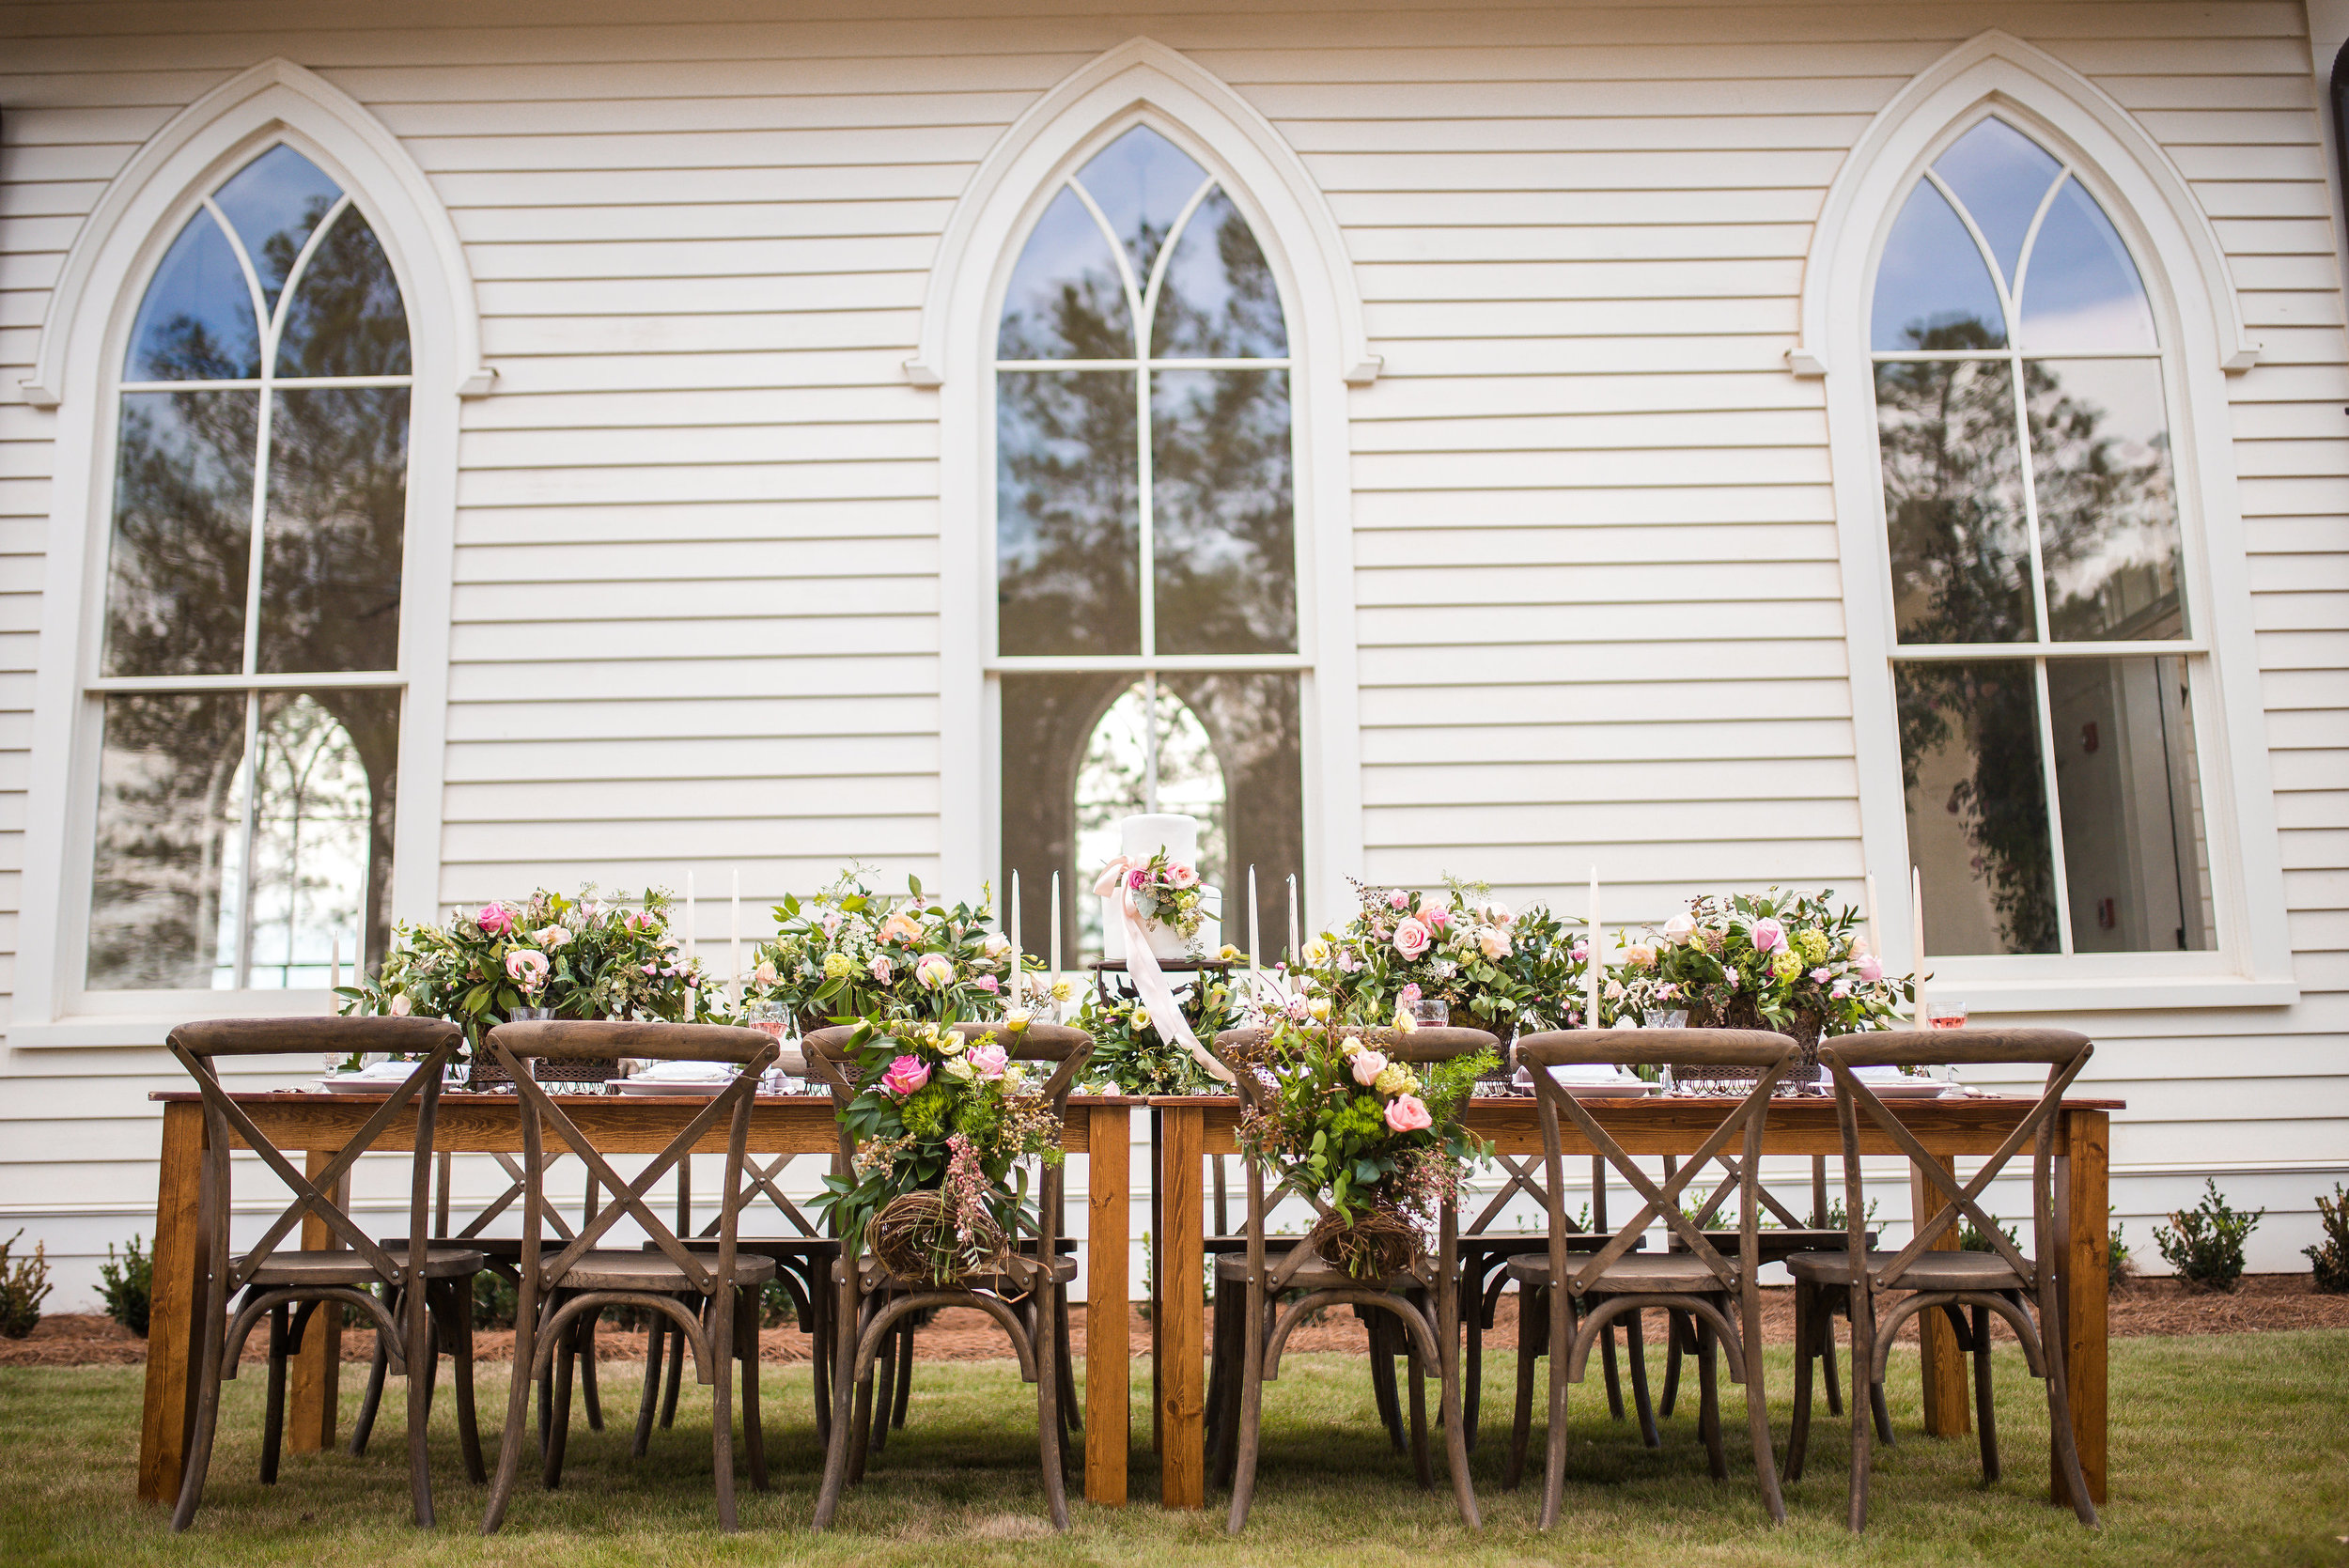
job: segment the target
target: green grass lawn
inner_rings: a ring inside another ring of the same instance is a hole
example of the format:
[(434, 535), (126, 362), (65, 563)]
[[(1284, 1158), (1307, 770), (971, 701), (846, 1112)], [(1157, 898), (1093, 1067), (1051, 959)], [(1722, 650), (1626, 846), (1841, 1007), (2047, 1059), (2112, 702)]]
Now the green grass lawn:
[[(257, 1484), (259, 1376), (230, 1385), (206, 1508), (191, 1532), (173, 1537), (164, 1512), (132, 1502), (140, 1369), (0, 1370), (0, 1560), (15, 1564), (533, 1564), (702, 1563), (1017, 1564), (1216, 1562), (1284, 1564), (1558, 1563), (2349, 1563), (2349, 1333), (2302, 1332), (2114, 1343), (2111, 1497), (2097, 1535), (2046, 1504), (2044, 1404), (2011, 1346), (1999, 1366), (2007, 1481), (1983, 1489), (1972, 1439), (1927, 1440), (1917, 1431), (1914, 1364), (1895, 1362), (1892, 1395), (1900, 1446), (1879, 1455), (1870, 1534), (1857, 1542), (1843, 1529), (1844, 1428), (1824, 1423), (1808, 1479), (1788, 1489), (1789, 1524), (1768, 1527), (1744, 1460), (1742, 1406), (1730, 1406), (1732, 1480), (1710, 1483), (1686, 1405), (1654, 1453), (1606, 1415), (1597, 1379), (1577, 1390), (1576, 1446), (1562, 1528), (1533, 1529), (1539, 1490), (1501, 1491), (1512, 1358), (1488, 1358), (1486, 1438), (1474, 1459), (1486, 1531), (1461, 1530), (1445, 1490), (1423, 1494), (1378, 1431), (1361, 1361), (1342, 1356), (1293, 1356), (1268, 1394), (1265, 1460), (1249, 1532), (1227, 1540), (1219, 1493), (1206, 1513), (1161, 1512), (1147, 1439), (1147, 1368), (1138, 1368), (1132, 1506), (1120, 1512), (1073, 1501), (1073, 1529), (1053, 1539), (1034, 1473), (1032, 1398), (1008, 1363), (922, 1364), (910, 1419), (824, 1538), (807, 1532), (821, 1460), (806, 1418), (806, 1369), (766, 1372), (776, 1490), (742, 1494), (742, 1535), (717, 1532), (708, 1473), (707, 1414), (659, 1437), (649, 1460), (632, 1463), (620, 1421), (599, 1435), (575, 1424), (564, 1488), (548, 1494), (526, 1473), (504, 1534), (486, 1542), (475, 1533), (481, 1499), (457, 1474), (453, 1434), (435, 1431), (442, 1529), (419, 1533), (408, 1520), (397, 1388), (370, 1455), (289, 1455), (279, 1486)], [(607, 1369), (607, 1400), (633, 1417), (633, 1365)], [(485, 1425), (503, 1418), (503, 1369), (486, 1367), (481, 1390)], [(1784, 1440), (1788, 1360), (1771, 1358), (1776, 1431)]]

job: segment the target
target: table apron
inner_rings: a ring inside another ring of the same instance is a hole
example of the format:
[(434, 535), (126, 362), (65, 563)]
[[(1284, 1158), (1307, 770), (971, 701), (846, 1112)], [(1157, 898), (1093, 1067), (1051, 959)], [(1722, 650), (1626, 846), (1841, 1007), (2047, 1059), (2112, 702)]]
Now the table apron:
[[(615, 1097), (570, 1096), (556, 1101), (602, 1155), (661, 1153), (698, 1111), (699, 1107), (632, 1104)], [(259, 1129), (281, 1149), (339, 1149), (357, 1134), (381, 1102), (355, 1096), (345, 1102), (244, 1100), (241, 1105)], [(770, 1155), (829, 1155), (838, 1152), (838, 1133), (831, 1104), (811, 1102), (806, 1108), (754, 1106), (747, 1142), (749, 1152)], [(521, 1153), (522, 1144), (518, 1108), (443, 1101), (437, 1111), (435, 1148), (459, 1153)], [(368, 1147), (375, 1152), (400, 1152), (413, 1149), (415, 1117), (408, 1112), (394, 1119)], [(1072, 1114), (1066, 1119), (1062, 1145), (1066, 1153), (1090, 1152), (1090, 1117)], [(720, 1118), (692, 1146), (698, 1154), (724, 1154), (728, 1144), (728, 1126)], [(566, 1144), (550, 1125), (542, 1135), (549, 1153), (561, 1152)], [(233, 1146), (247, 1146), (238, 1136)]]

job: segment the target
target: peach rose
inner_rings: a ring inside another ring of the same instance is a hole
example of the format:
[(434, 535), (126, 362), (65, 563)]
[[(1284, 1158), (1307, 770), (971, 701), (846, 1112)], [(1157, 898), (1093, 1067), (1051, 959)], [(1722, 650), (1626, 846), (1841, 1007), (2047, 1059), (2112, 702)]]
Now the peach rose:
[(1415, 918), (1407, 917), (1397, 924), (1392, 939), (1392, 944), (1396, 952), (1407, 960), (1415, 960), (1425, 954), (1432, 942), (1432, 934), (1427, 926)]
[(1390, 1101), (1385, 1109), (1384, 1119), (1391, 1131), (1400, 1134), (1427, 1129), (1432, 1124), (1432, 1118), (1424, 1103), (1417, 1095), (1402, 1094)]

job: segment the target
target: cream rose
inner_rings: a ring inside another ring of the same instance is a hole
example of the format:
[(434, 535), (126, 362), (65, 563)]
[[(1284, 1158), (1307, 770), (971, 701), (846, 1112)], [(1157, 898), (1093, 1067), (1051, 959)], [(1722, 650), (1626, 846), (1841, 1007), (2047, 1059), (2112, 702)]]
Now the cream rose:
[(1407, 917), (1397, 924), (1392, 939), (1392, 945), (1397, 953), (1408, 960), (1415, 960), (1425, 954), (1432, 942), (1432, 934), (1427, 926), (1415, 918)]

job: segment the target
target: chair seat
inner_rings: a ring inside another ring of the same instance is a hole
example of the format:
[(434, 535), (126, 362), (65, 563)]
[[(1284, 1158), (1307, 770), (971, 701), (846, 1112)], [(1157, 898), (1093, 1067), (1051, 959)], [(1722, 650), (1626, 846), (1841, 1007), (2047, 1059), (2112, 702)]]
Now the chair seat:
[[(2001, 1292), (2033, 1289), (2033, 1282), (2021, 1279), (2001, 1256), (1993, 1252), (1960, 1250), (1934, 1250), (1920, 1254), (1891, 1288), (1907, 1290)], [(1801, 1281), (1822, 1284), (1843, 1284), (1849, 1281), (1848, 1254), (1842, 1250), (1801, 1253), (1785, 1261), (1787, 1268)], [(1873, 1250), (1865, 1254), (1866, 1267), (1875, 1275), (1890, 1265), (1897, 1253)]]
[[(700, 1289), (678, 1264), (662, 1252), (596, 1250), (584, 1254), (565, 1274), (558, 1283), (562, 1290), (637, 1291), (671, 1295), (697, 1295)], [(773, 1257), (739, 1252), (735, 1261), (734, 1282), (739, 1286), (761, 1285), (774, 1278), (777, 1266)]]
[[(1848, 1243), (1848, 1233), (1840, 1229), (1813, 1228), (1775, 1229), (1766, 1227), (1757, 1233), (1757, 1256), (1763, 1264), (1781, 1262), (1797, 1253), (1820, 1251), (1843, 1252)], [(1741, 1245), (1741, 1233), (1736, 1230), (1707, 1230), (1702, 1233), (1709, 1244), (1725, 1256), (1736, 1256)], [(1675, 1233), (1670, 1236), (1671, 1250), (1687, 1250), (1687, 1243)], [(1868, 1247), (1875, 1247), (1878, 1234), (1871, 1230), (1864, 1234)]]
[[(1611, 1263), (1589, 1290), (1595, 1294), (1716, 1294), (1727, 1289), (1719, 1278), (1691, 1253), (1632, 1252)], [(1546, 1255), (1531, 1255), (1511, 1260), (1508, 1275), (1523, 1289), (1548, 1286), (1550, 1281), (1549, 1261)]]
[[(1340, 1268), (1316, 1257), (1302, 1265), (1285, 1282), (1282, 1289), (1309, 1291), (1346, 1288), (1367, 1288), (1391, 1291), (1423, 1287), (1420, 1279), (1408, 1273), (1399, 1273), (1381, 1280), (1358, 1280)], [(1219, 1255), (1216, 1264), (1216, 1276), (1219, 1285), (1228, 1282), (1240, 1287), (1247, 1282), (1248, 1263), (1245, 1253)], [(1273, 1257), (1268, 1245), (1268, 1262)]]
[[(1207, 1236), (1204, 1239), (1203, 1250), (1206, 1254), (1218, 1256), (1232, 1253), (1245, 1253), (1250, 1238), (1244, 1234)], [(1267, 1255), (1284, 1256), (1302, 1238), (1295, 1236), (1267, 1236), (1265, 1243)]]
[[(1008, 1275), (981, 1274), (964, 1277), (955, 1288), (985, 1292), (1006, 1296), (1018, 1295), (1033, 1288), (1033, 1280)], [(931, 1289), (926, 1281), (898, 1280), (887, 1275), (868, 1254), (866, 1261), (868, 1288), (877, 1281), (887, 1279), (901, 1288), (912, 1290)], [(1055, 1257), (1050, 1272), (1053, 1282), (1062, 1285), (1073, 1284), (1078, 1265), (1074, 1256)], [(846, 1260), (835, 1260), (831, 1272), (836, 1284), (846, 1277)]]
[[(272, 1253), (254, 1272), (247, 1282), (252, 1285), (277, 1288), (318, 1286), (375, 1286), (383, 1279), (369, 1262), (350, 1251), (285, 1251)], [(477, 1250), (428, 1248), (423, 1271), (428, 1279), (461, 1278), (480, 1272), (488, 1265), (484, 1254)], [(405, 1265), (405, 1245), (392, 1255)]]

